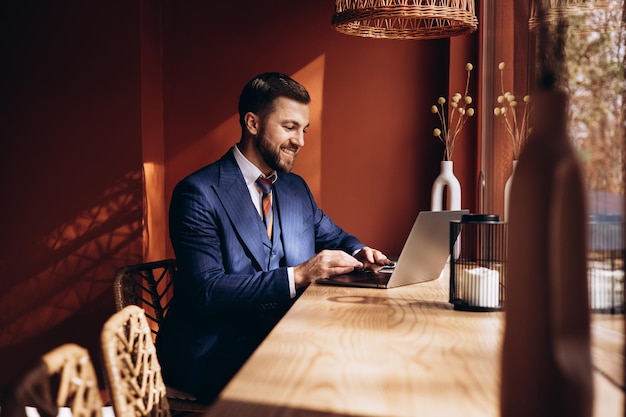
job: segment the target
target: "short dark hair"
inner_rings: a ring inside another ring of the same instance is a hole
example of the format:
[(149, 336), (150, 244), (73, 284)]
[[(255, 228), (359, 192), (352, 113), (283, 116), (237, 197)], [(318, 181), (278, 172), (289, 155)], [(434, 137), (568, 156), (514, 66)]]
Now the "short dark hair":
[(285, 74), (274, 72), (267, 72), (256, 76), (246, 84), (240, 96), (238, 109), (241, 127), (245, 126), (244, 119), (245, 113), (252, 112), (262, 118), (266, 116), (273, 108), (274, 100), (279, 97), (286, 97), (304, 104), (310, 104), (310, 97), (308, 92), (305, 87)]

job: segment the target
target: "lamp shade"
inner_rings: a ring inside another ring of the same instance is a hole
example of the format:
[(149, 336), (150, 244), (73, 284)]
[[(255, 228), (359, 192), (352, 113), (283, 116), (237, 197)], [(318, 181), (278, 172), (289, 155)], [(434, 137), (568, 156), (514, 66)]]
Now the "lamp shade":
[[(608, 7), (608, 0), (533, 0), (531, 4), (531, 16), (529, 20), (529, 30), (534, 31), (544, 19), (548, 24), (555, 24), (561, 18), (566, 18), (571, 16), (580, 15), (595, 9)], [(542, 16), (541, 9), (543, 6), (543, 19)]]
[(478, 21), (475, 11), (474, 0), (336, 0), (335, 12), (332, 19), (332, 27), (342, 33), (356, 36), (376, 38), (399, 39), (434, 39), (454, 36), (473, 32), (477, 29)]

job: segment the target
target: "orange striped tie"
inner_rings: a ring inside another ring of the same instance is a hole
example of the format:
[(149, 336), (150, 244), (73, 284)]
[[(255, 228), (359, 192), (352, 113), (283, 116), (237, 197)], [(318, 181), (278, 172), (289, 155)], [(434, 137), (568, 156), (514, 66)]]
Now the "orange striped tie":
[(259, 177), (256, 181), (257, 186), (262, 190), (262, 203), (263, 219), (266, 226), (267, 233), (269, 238), (272, 238), (273, 219), (272, 206), (272, 182), (268, 179), (264, 177)]

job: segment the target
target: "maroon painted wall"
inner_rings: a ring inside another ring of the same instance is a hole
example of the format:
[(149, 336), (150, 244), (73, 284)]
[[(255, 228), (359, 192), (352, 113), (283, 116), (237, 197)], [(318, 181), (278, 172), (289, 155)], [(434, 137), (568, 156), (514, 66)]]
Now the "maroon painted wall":
[(0, 389), (37, 356), (61, 343), (73, 341), (91, 349), (94, 359), (98, 358), (97, 342), (103, 321), (114, 311), (112, 281), (116, 267), (141, 260), (141, 227), (142, 205), (139, 74), (139, 8), (136, 2), (48, 1), (0, 2), (0, 193), (3, 202), (0, 211)]
[[(236, 116), (237, 98), (245, 82), (260, 71), (283, 71), (307, 85), (313, 97), (310, 132), (296, 169), (309, 183), (320, 205), (335, 221), (371, 245), (397, 255), (418, 211), (430, 207), (430, 187), (438, 171), (443, 147), (431, 134), (436, 121), (429, 109), (439, 95), (447, 95), (450, 40), (420, 41), (394, 41), (356, 38), (337, 33), (329, 26), (334, 4), (333, 0), (295, 1), (289, 0), (224, 2), (155, 0), (94, 2), (31, 0), (0, 3), (0, 195), (4, 197), (0, 212), (0, 391), (37, 356), (66, 341), (88, 346), (97, 362), (99, 355), (97, 345), (102, 324), (114, 310), (111, 282), (116, 269), (161, 251), (165, 231), (145, 230), (144, 224), (159, 228), (159, 196), (164, 193), (166, 207), (173, 187), (182, 176), (221, 156), (240, 137)], [(470, 130), (453, 157), (463, 189), (463, 207), (474, 208), (476, 145)], [(155, 163), (162, 178), (142, 183), (143, 163)], [(145, 213), (144, 196), (154, 194), (151, 223), (142, 223)]]
[[(166, 161), (166, 196), (170, 195), (174, 184), (186, 174), (218, 158), (240, 138), (236, 116), (238, 96), (244, 84), (257, 73), (268, 71), (286, 72), (320, 93), (313, 96), (312, 106), (321, 109), (321, 120), (314, 120), (295, 170), (308, 180), (319, 204), (336, 222), (369, 244), (392, 254), (398, 254), (418, 211), (430, 208), (430, 187), (438, 173), (443, 147), (431, 134), (437, 120), (429, 109), (439, 95), (447, 95), (449, 40), (405, 41), (358, 38), (338, 33), (329, 26), (335, 5), (333, 0), (294, 2), (290, 0), (231, 2), (176, 1), (166, 0), (164, 10), (164, 114)], [(473, 165), (462, 169), (460, 176), (464, 195), (463, 206), (472, 208), (474, 203), (475, 177)], [(471, 145), (458, 151), (454, 159), (476, 160), (475, 139)], [(464, 78), (463, 65), (459, 70)]]

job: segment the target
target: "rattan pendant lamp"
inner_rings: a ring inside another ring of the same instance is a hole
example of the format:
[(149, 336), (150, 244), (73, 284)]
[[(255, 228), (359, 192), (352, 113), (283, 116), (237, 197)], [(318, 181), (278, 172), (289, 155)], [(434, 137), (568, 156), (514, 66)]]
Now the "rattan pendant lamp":
[(432, 39), (448, 37), (474, 32), (478, 25), (474, 0), (336, 0), (335, 12), (332, 19), (332, 27), (342, 33), (357, 36), (375, 38), (398, 39)]
[(608, 2), (605, 0), (533, 0), (531, 4), (531, 16), (529, 20), (529, 28), (532, 32), (537, 28), (542, 20), (540, 9), (543, 6), (543, 18), (550, 24), (555, 24), (561, 18), (565, 18), (576, 15), (581, 15), (594, 9), (608, 7)]

